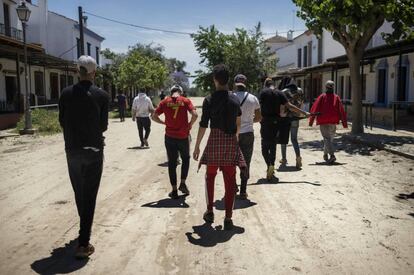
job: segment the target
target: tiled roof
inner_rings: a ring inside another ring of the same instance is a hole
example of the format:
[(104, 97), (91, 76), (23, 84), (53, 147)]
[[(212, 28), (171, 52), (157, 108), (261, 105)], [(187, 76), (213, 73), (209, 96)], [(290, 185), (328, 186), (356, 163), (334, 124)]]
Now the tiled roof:
[(266, 43), (283, 43), (288, 42), (287, 38), (286, 37), (282, 37), (282, 36), (277, 35), (275, 36), (274, 36), (265, 40)]

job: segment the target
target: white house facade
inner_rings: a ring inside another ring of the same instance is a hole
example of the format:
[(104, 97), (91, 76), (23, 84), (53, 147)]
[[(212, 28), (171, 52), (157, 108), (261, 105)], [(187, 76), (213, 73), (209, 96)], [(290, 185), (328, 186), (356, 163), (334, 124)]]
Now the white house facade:
[[(392, 110), (393, 104), (399, 111), (400, 121), (414, 125), (414, 120), (411, 114), (414, 110), (414, 42), (401, 41), (393, 45), (387, 45), (380, 33), (393, 31), (391, 24), (385, 23), (376, 33), (371, 40), (365, 52), (361, 68), (363, 101), (368, 104), (374, 104), (374, 123), (390, 126), (393, 118)], [(279, 61), (277, 67), (277, 73), (274, 78), (279, 81), (284, 77), (292, 77), (299, 86), (303, 88), (307, 102), (311, 103), (323, 91), (324, 83), (328, 80), (333, 80), (336, 84), (336, 91), (344, 101), (351, 101), (351, 82), (348, 62), (343, 46), (333, 39), (330, 33), (325, 30), (319, 39), (311, 32), (307, 31), (297, 37), (288, 45), (275, 51)]]
[[(26, 28), (26, 39), (28, 46), (28, 59), (29, 91), (31, 95), (31, 105), (40, 105), (52, 103), (56, 103), (63, 88), (76, 82), (78, 78), (76, 70), (75, 61), (80, 55), (79, 24), (74, 20), (48, 10), (48, 0), (40, 0), (36, 1), (26, 1), (26, 5), (32, 12)], [(1, 121), (1, 116), (15, 114), (23, 110), (23, 96), (25, 92), (23, 44), (22, 26), (17, 16), (16, 8), (21, 1), (9, 0), (0, 0), (0, 129), (6, 127)], [(101, 60), (100, 54), (101, 44), (104, 38), (85, 27), (84, 31), (85, 53), (95, 58), (99, 64)]]

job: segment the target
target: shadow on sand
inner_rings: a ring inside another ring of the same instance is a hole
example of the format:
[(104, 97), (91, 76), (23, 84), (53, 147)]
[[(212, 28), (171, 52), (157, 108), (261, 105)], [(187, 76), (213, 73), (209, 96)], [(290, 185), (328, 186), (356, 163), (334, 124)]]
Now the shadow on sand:
[(317, 162), (313, 164), (308, 164), (311, 166), (340, 166), (345, 165), (348, 163), (333, 162), (334, 163), (321, 162)]
[(275, 180), (269, 181), (265, 178), (260, 178), (256, 183), (248, 184), (249, 185), (257, 185), (272, 184), (276, 185), (281, 184), (307, 184), (315, 186), (321, 186), (321, 184), (317, 182), (301, 181), (290, 181), (292, 182), (284, 181), (279, 181)]
[(65, 244), (65, 246), (54, 249), (49, 257), (38, 260), (32, 263), (31, 267), (33, 271), (39, 274), (47, 275), (56, 274), (65, 274), (74, 272), (84, 267), (87, 263), (89, 259), (82, 260), (78, 260), (74, 257), (75, 251), (77, 244), (77, 239), (75, 239)]
[[(236, 199), (234, 202), (234, 210), (239, 209), (245, 209), (257, 205), (257, 203), (255, 202), (253, 202), (248, 199), (244, 200)], [(225, 201), (223, 197), (221, 200), (216, 200), (214, 204), (215, 208), (218, 210), (225, 210)]]
[(243, 234), (246, 230), (243, 228), (238, 226), (234, 226), (233, 230), (226, 231), (222, 229), (221, 225), (214, 227), (209, 223), (204, 223), (203, 225), (193, 226), (193, 232), (189, 232), (185, 233), (188, 239), (191, 244), (206, 247), (213, 247), (220, 243), (228, 242), (235, 234)]
[(145, 150), (150, 149), (150, 147), (146, 147), (137, 146), (133, 147), (129, 147), (126, 149), (135, 150)]
[[(344, 151), (349, 154), (355, 154), (362, 155), (371, 156), (373, 151), (375, 151), (378, 149), (362, 144), (360, 144), (354, 143), (350, 141), (345, 137), (341, 136), (337, 136), (334, 140), (334, 145), (336, 150), (339, 151)], [(323, 142), (321, 141), (309, 141), (305, 142), (302, 142), (300, 146), (304, 149), (308, 149), (314, 151), (322, 151), (323, 149)], [(321, 157), (322, 159), (322, 154)]]
[(144, 204), (140, 207), (160, 208), (189, 208), (189, 206), (186, 202), (186, 197), (185, 195), (181, 195), (178, 199), (173, 199), (167, 198), (152, 202)]
[(300, 168), (295, 167), (297, 166), (288, 166), (282, 165), (276, 170), (279, 172), (297, 172), (303, 169)]

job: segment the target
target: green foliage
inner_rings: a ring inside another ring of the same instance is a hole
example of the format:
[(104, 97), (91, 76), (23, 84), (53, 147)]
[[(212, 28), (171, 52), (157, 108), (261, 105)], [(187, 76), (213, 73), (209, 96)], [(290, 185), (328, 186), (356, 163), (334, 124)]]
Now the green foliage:
[(227, 65), (232, 76), (241, 73), (247, 76), (248, 82), (247, 84), (251, 90), (260, 87), (262, 79), (275, 71), (276, 67), (276, 60), (271, 59), (271, 54), (265, 44), (259, 23), (252, 32), (237, 28), (234, 33), (229, 34), (220, 33), (214, 25), (207, 28), (200, 27), (200, 31), (192, 36), (197, 50), (202, 58), (200, 63), (206, 67), (206, 71), (196, 71), (197, 77), (194, 82), (198, 88), (205, 92), (213, 89), (213, 83), (211, 73), (213, 66), (222, 63)]
[[(58, 111), (54, 110), (36, 109), (32, 111), (32, 124), (34, 129), (37, 129), (40, 134), (46, 135), (50, 135), (62, 132), (59, 122), (58, 114), (59, 115)], [(17, 133), (20, 129), (24, 129), (24, 117), (18, 122), (16, 129)]]

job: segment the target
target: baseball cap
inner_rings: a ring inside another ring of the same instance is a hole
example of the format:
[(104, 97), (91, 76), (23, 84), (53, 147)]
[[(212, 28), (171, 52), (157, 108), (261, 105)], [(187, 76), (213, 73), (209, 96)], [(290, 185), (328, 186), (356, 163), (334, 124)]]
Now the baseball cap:
[(90, 56), (86, 55), (81, 55), (83, 56), (80, 56), (77, 62), (77, 66), (79, 71), (82, 69), (80, 68), (84, 68), (88, 74), (93, 72), (96, 71), (97, 65), (95, 59)]
[(183, 90), (182, 87), (179, 85), (173, 85), (170, 89), (170, 91), (171, 93), (177, 90), (179, 90), (182, 94)]
[(239, 74), (235, 76), (234, 81), (235, 85), (237, 86), (241, 86), (246, 87), (245, 82), (247, 81), (247, 77), (246, 76), (242, 74)]
[(332, 80), (328, 80), (326, 83), (326, 88), (334, 88), (335, 84)]

